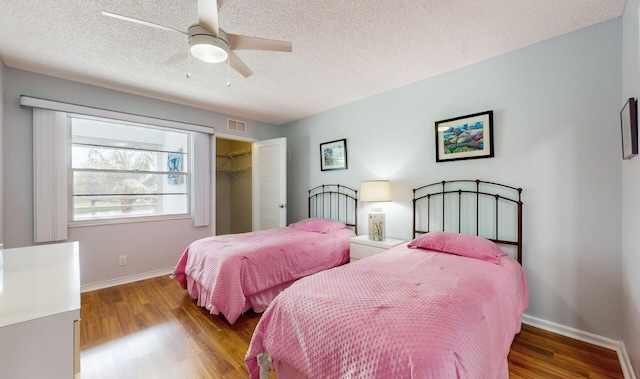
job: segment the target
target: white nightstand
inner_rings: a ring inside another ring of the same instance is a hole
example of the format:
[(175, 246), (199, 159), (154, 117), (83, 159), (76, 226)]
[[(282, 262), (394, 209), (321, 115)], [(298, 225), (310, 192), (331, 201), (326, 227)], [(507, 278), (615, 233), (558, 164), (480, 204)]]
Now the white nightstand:
[(380, 253), (407, 241), (387, 238), (383, 241), (375, 241), (369, 240), (368, 234), (350, 238), (350, 261), (358, 260)]

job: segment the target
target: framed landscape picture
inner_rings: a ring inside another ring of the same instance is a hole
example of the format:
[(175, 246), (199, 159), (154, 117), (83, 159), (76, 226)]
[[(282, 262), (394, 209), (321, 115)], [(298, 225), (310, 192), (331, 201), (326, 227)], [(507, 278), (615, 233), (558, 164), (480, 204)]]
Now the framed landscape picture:
[(342, 139), (340, 140), (332, 141), (320, 144), (320, 151), (321, 171), (347, 169), (347, 152), (346, 139)]
[(435, 122), (436, 144), (436, 162), (452, 161), (457, 160), (481, 158), (488, 158), (494, 156), (493, 142), (493, 110), (483, 112)]

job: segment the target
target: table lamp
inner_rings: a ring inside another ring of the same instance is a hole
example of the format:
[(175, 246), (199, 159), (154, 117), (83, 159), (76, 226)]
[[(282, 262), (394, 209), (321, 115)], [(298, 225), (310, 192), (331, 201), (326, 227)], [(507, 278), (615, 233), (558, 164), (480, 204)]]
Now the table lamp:
[[(375, 180), (373, 181), (365, 181), (361, 182), (360, 195), (360, 201), (365, 202), (374, 202), (378, 203), (383, 202), (387, 202), (392, 200), (391, 188), (389, 180)], [(368, 236), (371, 241), (384, 241), (386, 237), (385, 234), (385, 215), (380, 206), (373, 206), (368, 216)]]

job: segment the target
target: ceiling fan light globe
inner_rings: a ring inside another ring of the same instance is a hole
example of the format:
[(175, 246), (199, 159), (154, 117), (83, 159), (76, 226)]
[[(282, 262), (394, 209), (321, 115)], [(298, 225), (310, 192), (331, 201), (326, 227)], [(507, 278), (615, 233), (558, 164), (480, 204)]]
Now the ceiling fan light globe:
[(190, 38), (190, 51), (193, 56), (203, 61), (210, 63), (220, 63), (226, 61), (228, 57), (227, 46), (225, 46), (224, 42), (210, 35), (195, 35)]
[(191, 46), (191, 54), (195, 57), (203, 61), (211, 63), (220, 63), (226, 61), (228, 55), (226, 51), (216, 46), (203, 44), (199, 44)]

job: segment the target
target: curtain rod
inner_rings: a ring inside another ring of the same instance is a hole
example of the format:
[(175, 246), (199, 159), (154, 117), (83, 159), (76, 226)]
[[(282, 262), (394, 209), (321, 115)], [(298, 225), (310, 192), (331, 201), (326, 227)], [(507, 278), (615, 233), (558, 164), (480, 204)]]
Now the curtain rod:
[(139, 123), (143, 123), (183, 130), (198, 132), (214, 135), (216, 131), (214, 127), (205, 126), (139, 115), (74, 104), (61, 102), (22, 95), (20, 97), (20, 106), (25, 107), (38, 108), (64, 112), (81, 114), (86, 115)]

